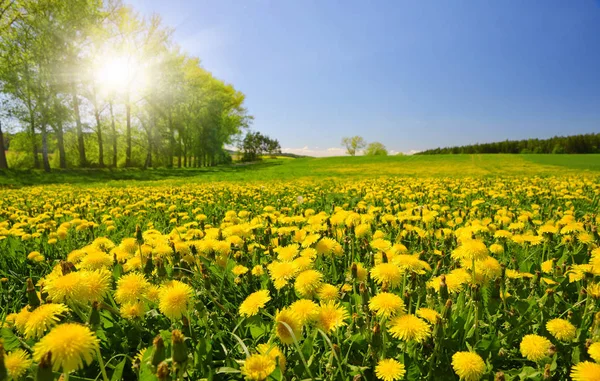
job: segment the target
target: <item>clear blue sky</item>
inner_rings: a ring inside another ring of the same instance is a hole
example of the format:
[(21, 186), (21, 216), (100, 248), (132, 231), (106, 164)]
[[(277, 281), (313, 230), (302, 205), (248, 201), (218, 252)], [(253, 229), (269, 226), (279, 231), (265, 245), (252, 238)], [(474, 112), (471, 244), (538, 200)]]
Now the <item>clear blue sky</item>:
[(359, 134), (369, 141), (381, 141), (391, 150), (405, 152), (441, 146), (580, 133), (600, 132), (600, 0), (405, 1), (317, 0), (125, 0), (142, 14), (160, 13), (166, 25), (176, 28), (174, 39), (188, 53), (201, 58), (203, 66), (247, 95), (247, 107), (255, 119), (253, 128), (279, 139), (283, 148), (318, 155), (339, 154), (341, 137)]

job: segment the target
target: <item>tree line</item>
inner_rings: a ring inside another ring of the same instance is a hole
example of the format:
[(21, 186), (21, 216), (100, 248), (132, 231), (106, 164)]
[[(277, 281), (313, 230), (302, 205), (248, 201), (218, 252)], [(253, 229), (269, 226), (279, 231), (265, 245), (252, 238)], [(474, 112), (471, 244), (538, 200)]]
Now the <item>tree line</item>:
[(231, 85), (219, 80), (201, 66), (200, 59), (182, 52), (172, 39), (172, 30), (164, 26), (158, 16), (143, 17), (117, 0), (0, 0), (0, 169), (11, 167), (56, 168), (79, 167), (146, 167), (161, 166), (193, 167), (214, 165), (231, 159), (223, 146), (236, 143), (242, 131), (251, 124), (252, 119), (244, 105), (245, 96)]
[(575, 154), (600, 153), (600, 133), (585, 134), (566, 136), (557, 136), (547, 139), (508, 140), (500, 142), (478, 144), (432, 149), (417, 153), (423, 155), (444, 154), (473, 154), (496, 153), (525, 154), (531, 153), (540, 154)]
[(342, 146), (346, 148), (346, 153), (351, 156), (354, 156), (358, 153), (362, 151), (365, 156), (387, 156), (388, 154), (387, 148), (382, 143), (378, 142), (372, 142), (368, 144), (363, 137), (359, 136), (354, 136), (350, 137), (343, 137), (341, 142)]

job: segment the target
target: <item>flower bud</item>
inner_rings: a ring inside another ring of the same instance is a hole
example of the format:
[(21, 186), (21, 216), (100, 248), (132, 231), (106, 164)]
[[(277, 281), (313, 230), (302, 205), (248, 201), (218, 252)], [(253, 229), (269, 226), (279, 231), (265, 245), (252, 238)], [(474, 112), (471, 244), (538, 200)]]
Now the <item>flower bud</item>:
[(54, 381), (54, 375), (52, 369), (52, 357), (51, 352), (48, 352), (42, 356), (39, 364), (37, 370), (36, 381)]
[(550, 366), (551, 368), (551, 364), (546, 364), (544, 370), (543, 378), (544, 380), (548, 380), (552, 379), (551, 371)]
[(503, 372), (501, 371), (500, 371), (495, 374), (494, 381), (505, 381), (505, 376)]
[(443, 300), (447, 300), (449, 296), (448, 288), (446, 282), (446, 277), (445, 275), (441, 275), (440, 278), (440, 286), (439, 290), (440, 298)]
[(372, 342), (371, 344), (374, 352), (377, 353), (381, 350), (383, 346), (381, 329), (379, 323), (375, 322), (375, 323), (372, 330)]
[(26, 288), (27, 293), (28, 303), (30, 307), (30, 310), (34, 310), (36, 308), (40, 305), (40, 301), (39, 299), (31, 278), (28, 278), (27, 281), (27, 290)]
[(151, 275), (154, 269), (154, 265), (153, 263), (152, 256), (150, 255), (145, 262), (143, 271), (145, 275)]
[(156, 375), (159, 381), (165, 381), (169, 379), (169, 373), (170, 373), (168, 364), (164, 361), (163, 361), (158, 365)]
[(158, 366), (166, 357), (166, 352), (163, 339), (160, 335), (157, 335), (153, 341), (153, 350), (151, 360), (151, 364), (154, 366)]
[(144, 242), (142, 233), (141, 229), (139, 225), (136, 225), (136, 240), (139, 245), (142, 245)]
[(186, 361), (188, 356), (187, 351), (187, 347), (185, 343), (185, 338), (181, 331), (177, 330), (173, 330), (172, 335), (172, 358), (175, 363), (182, 363)]
[(351, 270), (351, 274), (353, 279), (357, 279), (358, 275), (358, 268), (356, 263), (352, 263)]
[(88, 322), (90, 326), (94, 330), (99, 326), (100, 322), (99, 303), (95, 300), (92, 304), (92, 308), (90, 314)]
[(449, 320), (451, 315), (451, 308), (453, 303), (451, 299), (447, 299), (444, 308), (442, 312), (442, 319), (447, 320)]
[(364, 282), (361, 282), (359, 286), (359, 290), (362, 298), (362, 301), (363, 307), (368, 308), (369, 300), (369, 294), (366, 286)]

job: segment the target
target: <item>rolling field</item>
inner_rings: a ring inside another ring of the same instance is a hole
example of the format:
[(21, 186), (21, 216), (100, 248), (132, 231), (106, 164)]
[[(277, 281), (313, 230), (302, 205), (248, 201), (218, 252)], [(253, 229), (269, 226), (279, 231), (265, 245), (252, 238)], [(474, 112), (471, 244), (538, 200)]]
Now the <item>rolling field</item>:
[(98, 183), (119, 186), (148, 183), (149, 186), (159, 180), (168, 180), (176, 184), (186, 184), (191, 182), (292, 180), (301, 178), (318, 179), (331, 179), (352, 177), (365, 178), (381, 176), (444, 177), (491, 177), (505, 175), (534, 176), (545, 176), (575, 174), (592, 174), (600, 169), (600, 155), (491, 155), (433, 155), (429, 156), (345, 157), (292, 159), (288, 158), (267, 159), (262, 162), (249, 164), (238, 164), (208, 168), (166, 169), (120, 169), (116, 170), (104, 169), (90, 169), (56, 170), (49, 175), (40, 170), (20, 170), (0, 172), (0, 186), (15, 186), (57, 184), (87, 184)]
[(257, 164), (174, 170), (76, 170), (46, 174), (33, 171), (0, 173), (0, 283), (0, 381), (6, 380), (211, 380), (549, 380), (596, 380), (600, 372), (600, 213), (600, 155), (442, 155), (431, 156), (270, 159)]

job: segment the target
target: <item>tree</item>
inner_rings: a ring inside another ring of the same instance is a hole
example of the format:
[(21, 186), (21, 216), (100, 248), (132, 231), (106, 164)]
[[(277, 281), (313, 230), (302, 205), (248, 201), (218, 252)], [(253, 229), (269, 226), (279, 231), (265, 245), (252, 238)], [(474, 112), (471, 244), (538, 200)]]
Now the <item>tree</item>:
[[(50, 170), (50, 166), (103, 166), (109, 162), (114, 167), (124, 162), (125, 166), (145, 166), (164, 165), (170, 167), (176, 162), (178, 167), (216, 165), (231, 159), (223, 147), (229, 145), (250, 126), (252, 119), (244, 105), (245, 95), (217, 78), (201, 66), (199, 58), (186, 55), (171, 40), (172, 31), (164, 27), (156, 15), (148, 19), (141, 18), (130, 8), (123, 6), (120, 0), (0, 0), (0, 100), (6, 99), (10, 106), (10, 112), (1, 104), (0, 137), (0, 168), (6, 167), (1, 144), (18, 134), (20, 143), (7, 146), (7, 150), (16, 150), (20, 156), (19, 165)], [(270, 140), (259, 152), (276, 152), (279, 148), (278, 142)], [(13, 135), (5, 132), (6, 121), (16, 121)]]
[(249, 131), (241, 143), (240, 150), (243, 154), (242, 161), (255, 161), (259, 159), (260, 155), (265, 154), (274, 155), (281, 152), (281, 148), (279, 142), (264, 135), (259, 132), (255, 132)]
[(352, 137), (344, 137), (342, 140), (342, 145), (345, 146), (346, 150), (347, 153), (352, 156), (355, 156), (357, 152), (365, 148), (366, 144), (365, 140), (362, 137), (358, 136), (354, 136)]
[(371, 142), (367, 147), (365, 151), (365, 155), (370, 156), (387, 156), (388, 152), (386, 148), (382, 143), (378, 142)]

